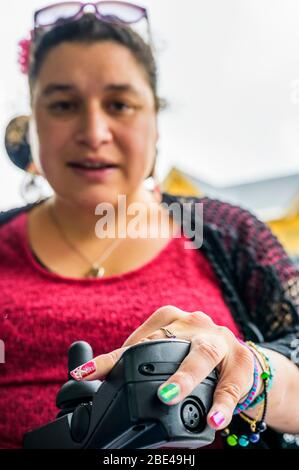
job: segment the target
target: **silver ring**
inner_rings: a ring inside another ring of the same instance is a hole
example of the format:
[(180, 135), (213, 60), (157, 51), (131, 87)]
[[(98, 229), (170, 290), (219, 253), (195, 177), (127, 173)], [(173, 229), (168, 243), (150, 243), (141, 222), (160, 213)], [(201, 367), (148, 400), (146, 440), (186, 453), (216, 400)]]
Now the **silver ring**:
[(176, 337), (176, 335), (175, 335), (168, 329), (164, 327), (160, 327), (160, 328), (165, 334), (167, 338), (171, 338), (175, 339)]

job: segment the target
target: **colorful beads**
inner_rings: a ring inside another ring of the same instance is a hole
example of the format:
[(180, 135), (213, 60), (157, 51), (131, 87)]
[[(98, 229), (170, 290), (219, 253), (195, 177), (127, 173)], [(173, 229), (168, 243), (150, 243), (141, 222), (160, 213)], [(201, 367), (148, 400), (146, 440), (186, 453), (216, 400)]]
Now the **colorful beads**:
[(229, 435), (226, 440), (229, 446), (233, 447), (237, 445), (238, 443), (238, 439), (237, 435), (233, 434), (231, 435)]
[[(225, 428), (220, 434), (225, 438), (228, 446), (233, 447), (240, 446), (238, 447), (246, 448), (250, 443), (255, 444), (259, 442), (260, 438), (260, 433), (264, 432), (267, 428), (267, 425), (265, 421), (268, 401), (268, 391), (271, 385), (272, 377), (273, 379), (272, 368), (269, 359), (255, 344), (250, 341), (246, 343), (252, 351), (254, 356), (254, 383), (245, 401), (237, 406), (235, 409), (234, 414), (238, 413), (240, 418), (249, 424), (250, 430), (249, 434), (242, 434), (239, 436), (230, 432), (229, 428)], [(258, 376), (257, 359), (262, 367), (262, 372), (260, 376), (263, 381), (264, 389), (262, 395), (256, 398), (252, 399), (252, 396), (255, 396), (258, 380)], [(252, 418), (244, 413), (243, 414), (243, 409), (249, 408), (261, 401), (262, 403), (255, 418)], [(256, 351), (260, 354), (255, 357)], [(247, 407), (242, 409), (243, 406)]]
[(258, 433), (253, 433), (249, 435), (249, 438), (250, 442), (254, 443), (254, 444), (258, 442), (260, 439), (260, 434)]
[(261, 378), (264, 380), (266, 380), (270, 378), (270, 373), (265, 371), (261, 374)]
[(260, 433), (265, 431), (267, 427), (266, 423), (263, 421), (259, 422), (258, 422), (256, 427), (257, 431), (261, 432)]
[(247, 447), (250, 443), (255, 444), (259, 442), (260, 440), (260, 433), (265, 431), (267, 427), (265, 422), (258, 422), (256, 426), (257, 430), (257, 432), (253, 432), (248, 435), (247, 434), (243, 434), (239, 436), (235, 434), (230, 434), (230, 432), (229, 428), (225, 428), (225, 429), (221, 431), (221, 436), (225, 437), (226, 439), (227, 444), (231, 447), (239, 446), (243, 448)]
[(249, 443), (249, 437), (246, 435), (242, 435), (239, 437), (238, 444), (242, 447), (247, 447)]

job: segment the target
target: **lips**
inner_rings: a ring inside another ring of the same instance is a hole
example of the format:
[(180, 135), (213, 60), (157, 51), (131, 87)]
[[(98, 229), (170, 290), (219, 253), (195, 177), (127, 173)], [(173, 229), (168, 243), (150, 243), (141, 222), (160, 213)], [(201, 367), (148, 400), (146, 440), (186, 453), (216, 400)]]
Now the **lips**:
[(114, 163), (109, 162), (97, 161), (90, 162), (90, 161), (83, 160), (81, 161), (75, 161), (67, 163), (73, 175), (86, 183), (91, 184), (104, 184), (108, 183), (112, 181), (119, 170), (119, 166)]
[(84, 158), (84, 159), (73, 161), (67, 163), (68, 166), (87, 169), (91, 170), (95, 169), (96, 170), (103, 168), (112, 168), (117, 167), (119, 166), (115, 163), (107, 160), (102, 159), (98, 159)]

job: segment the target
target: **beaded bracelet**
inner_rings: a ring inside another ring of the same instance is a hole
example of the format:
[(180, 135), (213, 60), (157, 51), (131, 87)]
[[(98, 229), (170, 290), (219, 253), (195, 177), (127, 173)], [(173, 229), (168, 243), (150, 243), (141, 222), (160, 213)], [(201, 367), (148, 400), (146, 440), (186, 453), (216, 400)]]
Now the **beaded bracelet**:
[[(236, 434), (231, 434), (230, 429), (226, 427), (221, 433), (221, 435), (226, 437), (227, 444), (232, 447), (238, 445), (242, 447), (247, 447), (249, 443), (256, 444), (260, 439), (260, 433), (264, 432), (267, 428), (265, 420), (268, 401), (268, 394), (270, 382), (268, 378), (273, 377), (272, 369), (269, 361), (265, 354), (252, 342), (247, 342), (248, 346), (259, 353), (263, 359), (263, 365), (257, 356), (262, 369), (261, 378), (262, 379), (264, 388), (261, 401), (263, 402), (255, 418), (251, 418), (242, 412), (238, 415), (241, 419), (247, 422), (250, 426), (251, 433), (249, 435), (243, 434), (238, 437)], [(254, 400), (256, 406), (259, 396)]]
[(259, 442), (260, 438), (260, 433), (264, 432), (267, 428), (265, 420), (267, 408), (268, 400), (268, 393), (266, 379), (263, 379), (264, 385), (264, 399), (262, 404), (255, 418), (251, 418), (242, 412), (239, 415), (240, 418), (245, 421), (250, 425), (250, 431), (249, 435), (244, 433), (239, 436), (235, 433), (231, 433), (230, 429), (228, 427), (224, 429), (221, 433), (222, 436), (226, 437), (226, 441), (229, 446), (232, 447), (239, 445), (241, 447), (247, 447), (250, 443), (255, 444)]
[[(274, 370), (269, 358), (256, 344), (251, 341), (247, 341), (246, 343), (253, 353), (258, 352), (257, 359), (263, 371), (260, 376), (264, 383), (264, 391), (253, 400), (247, 408), (251, 408), (255, 406), (259, 403), (264, 400), (265, 396), (265, 383), (266, 383), (268, 393), (271, 388), (273, 380), (273, 370)], [(260, 357), (262, 360), (261, 362)]]
[(267, 398), (263, 403), (258, 412), (256, 418), (251, 418), (244, 413), (240, 413), (239, 416), (246, 422), (250, 425), (251, 432), (248, 434), (243, 433), (239, 437), (236, 433), (231, 433), (228, 427), (224, 429), (221, 433), (222, 436), (226, 437), (226, 441), (229, 446), (232, 447), (239, 445), (241, 447), (248, 447), (249, 443), (256, 444), (260, 439), (260, 433), (264, 432), (267, 428), (265, 421), (266, 410), (267, 406)]
[(265, 421), (266, 410), (267, 406), (267, 397), (263, 403), (255, 418), (251, 418), (244, 413), (240, 413), (240, 417), (250, 425), (251, 432), (246, 438), (243, 434), (243, 440), (239, 444), (244, 447), (246, 440), (254, 444), (260, 440), (260, 433), (265, 431), (267, 428)]
[(251, 388), (246, 397), (245, 401), (242, 402), (237, 404), (233, 413), (234, 415), (239, 414), (247, 409), (251, 404), (254, 400), (257, 389), (258, 383), (258, 368), (256, 359), (255, 355), (253, 355), (254, 367), (253, 384)]
[(267, 378), (265, 377), (263, 378), (264, 386), (264, 394), (263, 403), (256, 417), (252, 419), (244, 413), (240, 413), (240, 417), (245, 421), (250, 424), (250, 428), (252, 432), (247, 436), (243, 435), (241, 442), (239, 441), (239, 445), (245, 447), (250, 442), (254, 444), (260, 441), (260, 433), (264, 432), (267, 428), (267, 425), (265, 421), (266, 414), (268, 401), (268, 385)]

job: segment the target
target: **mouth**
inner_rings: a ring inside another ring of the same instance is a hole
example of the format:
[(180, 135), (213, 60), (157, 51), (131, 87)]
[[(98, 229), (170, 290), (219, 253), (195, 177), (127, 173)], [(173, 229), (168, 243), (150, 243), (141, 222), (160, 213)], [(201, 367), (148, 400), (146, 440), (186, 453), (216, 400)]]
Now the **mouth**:
[(66, 165), (71, 168), (73, 172), (76, 176), (82, 177), (92, 182), (101, 182), (115, 173), (119, 169), (119, 165), (109, 163), (93, 162), (70, 162)]
[(74, 168), (79, 168), (89, 170), (98, 170), (110, 168), (116, 168), (119, 166), (118, 165), (110, 163), (94, 162), (69, 162), (67, 165)]

